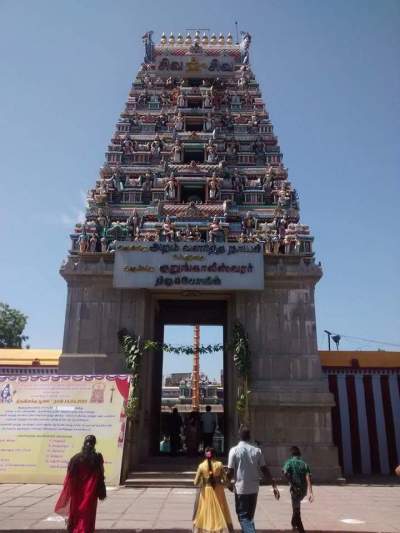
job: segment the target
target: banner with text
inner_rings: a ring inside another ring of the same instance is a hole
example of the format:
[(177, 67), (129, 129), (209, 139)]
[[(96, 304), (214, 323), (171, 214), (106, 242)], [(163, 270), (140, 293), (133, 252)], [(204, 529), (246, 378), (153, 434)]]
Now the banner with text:
[(106, 483), (112, 485), (119, 484), (126, 420), (123, 407), (129, 393), (129, 376), (123, 375), (86, 376), (82, 375), (65, 376), (51, 375), (40, 375), (36, 376), (0, 376), (0, 483), (63, 483), (69, 459), (81, 450), (84, 437), (88, 434), (95, 434), (97, 441), (96, 449), (104, 456)]
[(114, 288), (143, 288), (185, 290), (222, 290), (226, 289), (249, 290), (260, 290), (264, 288), (264, 262), (262, 246), (257, 244), (203, 243), (183, 241), (179, 242), (118, 242), (116, 246), (114, 268)]

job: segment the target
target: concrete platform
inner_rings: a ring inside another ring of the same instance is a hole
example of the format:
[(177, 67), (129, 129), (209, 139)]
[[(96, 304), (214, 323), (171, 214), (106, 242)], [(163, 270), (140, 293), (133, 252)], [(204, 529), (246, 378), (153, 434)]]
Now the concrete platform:
[[(400, 532), (400, 484), (395, 481), (384, 485), (352, 484), (343, 486), (323, 485), (314, 487), (315, 500), (312, 505), (305, 501), (302, 506), (303, 521), (307, 532), (386, 533)], [(109, 490), (108, 498), (103, 502), (99, 502), (96, 531), (131, 532), (190, 532), (195, 490), (186, 488), (150, 488), (136, 489), (119, 487)], [(60, 487), (55, 485), (45, 485), (23, 484), (19, 485), (3, 484), (0, 488), (0, 531), (16, 532), (30, 530), (37, 532), (50, 530), (57, 531), (65, 531), (63, 520), (52, 512)], [(255, 520), (258, 533), (277, 532), (289, 532), (291, 510), (288, 486), (280, 486), (281, 498), (279, 502), (275, 501), (269, 487), (261, 487)], [(236, 529), (240, 531), (234, 511), (233, 495), (227, 491), (227, 495)]]

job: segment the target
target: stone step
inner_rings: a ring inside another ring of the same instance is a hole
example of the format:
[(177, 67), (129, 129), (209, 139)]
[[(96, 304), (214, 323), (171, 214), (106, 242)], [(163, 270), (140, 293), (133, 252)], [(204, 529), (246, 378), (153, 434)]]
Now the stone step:
[(169, 464), (162, 465), (158, 464), (143, 464), (135, 467), (135, 472), (147, 472), (151, 471), (158, 472), (173, 472), (177, 473), (186, 472), (196, 472), (198, 465), (194, 465), (190, 464), (189, 465)]
[(136, 470), (129, 473), (125, 483), (125, 487), (135, 487), (139, 488), (148, 487), (156, 487), (183, 488), (181, 487), (189, 488), (194, 488), (193, 482), (195, 474), (195, 471), (187, 470), (174, 471), (168, 470), (156, 470), (153, 464), (153, 468), (148, 470)]
[(136, 470), (129, 473), (129, 476), (152, 477), (158, 477), (156, 476), (163, 477), (187, 477), (194, 478), (196, 472), (190, 470), (186, 471), (166, 470), (155, 470)]
[(125, 487), (130, 488), (194, 488), (193, 482), (193, 478), (188, 479), (182, 478), (163, 478), (159, 477), (149, 478), (151, 477), (145, 478), (134, 476), (136, 477), (129, 477), (125, 482)]

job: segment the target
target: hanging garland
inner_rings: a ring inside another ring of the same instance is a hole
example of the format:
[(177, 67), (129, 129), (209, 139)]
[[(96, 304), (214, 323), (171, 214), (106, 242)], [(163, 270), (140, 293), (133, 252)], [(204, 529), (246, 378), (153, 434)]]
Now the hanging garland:
[[(119, 341), (121, 349), (125, 356), (125, 361), (127, 369), (131, 372), (131, 386), (129, 398), (125, 406), (125, 414), (129, 419), (134, 420), (138, 411), (140, 398), (140, 370), (144, 352), (152, 350), (162, 350), (169, 353), (190, 355), (194, 354), (193, 346), (188, 346), (182, 345), (178, 346), (174, 346), (170, 344), (160, 343), (150, 340), (143, 341), (140, 336), (130, 335), (126, 329), (122, 329), (118, 334)], [(199, 354), (205, 354), (223, 351), (223, 344), (206, 345), (199, 346)]]
[(134, 335), (129, 335), (127, 330), (121, 330), (118, 334), (120, 345), (125, 357), (126, 367), (131, 373), (131, 385), (129, 397), (125, 406), (125, 414), (128, 419), (135, 420), (139, 406), (140, 392), (140, 373), (143, 354), (145, 348), (141, 338)]
[[(176, 346), (169, 344), (164, 343), (160, 343), (153, 341), (145, 341), (144, 346), (146, 350), (158, 350), (179, 355), (194, 355), (193, 345), (180, 345)], [(199, 345), (199, 354), (208, 354), (223, 351), (225, 345), (221, 344), (217, 344), (213, 345)]]
[[(150, 340), (141, 341), (140, 336), (131, 335), (125, 330), (121, 330), (118, 335), (121, 348), (125, 356), (127, 369), (131, 371), (131, 392), (124, 410), (127, 417), (133, 420), (135, 419), (139, 407), (140, 391), (140, 374), (142, 358), (145, 351), (154, 350), (161, 350), (169, 353), (190, 355), (194, 354), (193, 346), (184, 345), (174, 346), (170, 344), (160, 343)], [(249, 396), (250, 392), (249, 388), (251, 364), (251, 353), (247, 335), (241, 323), (237, 322), (234, 326), (233, 331), (233, 337), (230, 348), (233, 352), (234, 363), (240, 379), (240, 383), (237, 393), (237, 397), (236, 408), (242, 423), (249, 424)], [(223, 351), (224, 344), (206, 345), (199, 346), (199, 354), (205, 354)]]
[(233, 329), (232, 349), (234, 358), (234, 363), (241, 381), (237, 393), (237, 397), (236, 408), (242, 423), (249, 424), (249, 396), (250, 392), (249, 388), (251, 364), (251, 353), (248, 341), (248, 337), (241, 323), (237, 322)]

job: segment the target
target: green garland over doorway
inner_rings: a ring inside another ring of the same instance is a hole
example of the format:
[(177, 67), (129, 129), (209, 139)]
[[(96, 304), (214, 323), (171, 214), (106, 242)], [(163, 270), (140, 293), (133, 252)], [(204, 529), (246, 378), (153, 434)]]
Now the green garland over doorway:
[[(142, 359), (146, 351), (155, 350), (163, 351), (180, 355), (194, 355), (193, 345), (184, 345), (174, 346), (170, 344), (161, 343), (151, 340), (142, 340), (140, 336), (132, 335), (125, 329), (119, 332), (118, 335), (120, 346), (125, 358), (126, 367), (131, 372), (131, 391), (125, 409), (126, 416), (133, 422), (135, 421), (139, 407), (140, 397), (140, 378)], [(241, 323), (237, 322), (233, 329), (233, 335), (232, 342), (228, 345), (228, 349), (233, 352), (234, 363), (240, 380), (237, 393), (236, 409), (241, 423), (249, 424), (249, 396), (250, 392), (249, 388), (251, 363), (251, 354), (248, 341), (248, 337)], [(216, 352), (223, 351), (225, 345), (221, 344), (199, 346), (199, 354), (208, 354)]]

